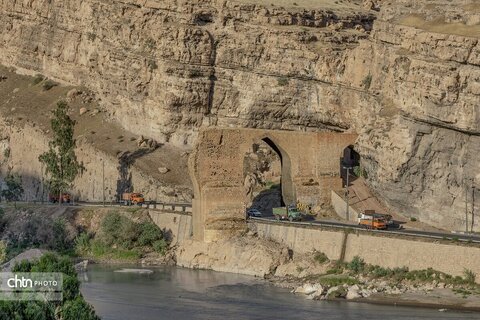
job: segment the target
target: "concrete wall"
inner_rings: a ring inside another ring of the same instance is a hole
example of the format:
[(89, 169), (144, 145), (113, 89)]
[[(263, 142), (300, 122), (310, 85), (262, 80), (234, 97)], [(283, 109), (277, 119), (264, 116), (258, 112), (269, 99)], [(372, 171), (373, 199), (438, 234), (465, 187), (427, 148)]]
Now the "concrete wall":
[(306, 253), (315, 250), (323, 252), (332, 260), (339, 260), (343, 256), (345, 261), (350, 261), (355, 256), (361, 256), (367, 263), (391, 268), (398, 267), (407, 267), (411, 270), (431, 268), (453, 275), (462, 275), (465, 268), (480, 275), (480, 246), (463, 244), (445, 243), (427, 239), (416, 239), (397, 236), (380, 236), (362, 231), (357, 233), (346, 233), (342, 230), (323, 230), (306, 226), (300, 227), (285, 225), (258, 223), (249, 223), (250, 227), (256, 230), (259, 236), (285, 244), (295, 252)]
[[(336, 191), (332, 190), (331, 193), (331, 204), (338, 216), (342, 217), (342, 218), (347, 220), (346, 211), (346, 202), (341, 196), (336, 193)], [(349, 215), (348, 220), (351, 221), (358, 221), (359, 212), (358, 212), (351, 206), (349, 206)]]
[(171, 234), (172, 244), (177, 244), (182, 242), (187, 239), (191, 239), (192, 229), (192, 216), (187, 214), (178, 213), (170, 212), (164, 212), (153, 210), (149, 210), (149, 214), (154, 223), (162, 229)]

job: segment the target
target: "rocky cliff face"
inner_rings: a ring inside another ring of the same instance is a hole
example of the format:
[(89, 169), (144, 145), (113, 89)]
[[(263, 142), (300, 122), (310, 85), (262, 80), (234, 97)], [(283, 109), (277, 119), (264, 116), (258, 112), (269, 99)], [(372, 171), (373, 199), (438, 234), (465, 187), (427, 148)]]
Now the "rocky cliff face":
[(307, 0), (292, 2), (286, 0), (275, 6), (266, 2), (198, 0), (185, 1), (127, 0), (28, 0), (2, 0), (0, 4), (0, 21), (5, 27), (0, 37), (0, 63), (17, 67), (24, 72), (45, 74), (58, 80), (87, 87), (96, 92), (104, 108), (126, 129), (163, 141), (191, 145), (199, 127), (216, 125), (296, 130), (316, 130), (355, 131), (360, 134), (357, 146), (371, 186), (393, 209), (437, 225), (456, 229), (465, 228), (465, 184), (480, 186), (480, 162), (476, 159), (480, 149), (480, 25), (479, 5), (474, 2), (453, 3), (445, 0), (425, 1), (336, 1), (324, 0), (314, 4)]

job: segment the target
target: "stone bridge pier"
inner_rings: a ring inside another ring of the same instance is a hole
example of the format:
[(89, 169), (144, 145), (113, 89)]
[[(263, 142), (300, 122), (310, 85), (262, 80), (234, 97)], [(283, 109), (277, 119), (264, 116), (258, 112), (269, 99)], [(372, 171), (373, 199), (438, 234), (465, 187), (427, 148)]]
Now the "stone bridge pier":
[(244, 162), (245, 155), (252, 150), (254, 144), (264, 141), (279, 155), (281, 162), (281, 174), (282, 196), (286, 204), (298, 201), (309, 204), (329, 204), (331, 190), (341, 188), (341, 181), (339, 169), (339, 161), (344, 149), (355, 142), (357, 134), (285, 131), (256, 129), (232, 129), (212, 128), (202, 130), (199, 134), (195, 148), (189, 159), (189, 168), (194, 188), (193, 211), (193, 236), (195, 240), (210, 242), (222, 238), (229, 237), (246, 228), (246, 207), (249, 202), (245, 185)]

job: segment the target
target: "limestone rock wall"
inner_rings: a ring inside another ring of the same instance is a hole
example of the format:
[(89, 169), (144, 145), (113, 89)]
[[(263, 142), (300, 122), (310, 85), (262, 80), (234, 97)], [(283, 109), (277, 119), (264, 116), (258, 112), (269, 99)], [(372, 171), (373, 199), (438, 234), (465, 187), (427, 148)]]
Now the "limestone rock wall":
[(199, 127), (223, 126), (320, 131), (354, 131), (360, 135), (355, 147), (360, 151), (369, 183), (383, 201), (399, 212), (445, 228), (465, 229), (465, 185), (480, 188), (480, 161), (476, 160), (480, 146), (480, 42), (478, 5), (475, 1), (458, 3), (445, 0), (421, 1), (377, 1), (374, 10), (367, 10), (354, 0), (342, 6), (326, 1), (316, 8), (262, 5), (247, 1), (193, 0), (168, 1), (152, 0), (0, 0), (0, 22), (4, 27), (0, 37), (0, 63), (17, 67), (23, 72), (42, 73), (61, 81), (86, 86), (96, 92), (106, 110), (126, 129), (163, 141), (192, 145)]
[[(36, 127), (29, 124), (20, 126), (14, 125), (10, 121), (0, 117), (0, 170), (4, 175), (8, 172), (20, 175), (22, 179), (22, 185), (25, 191), (23, 201), (48, 201), (48, 190), (45, 182), (42, 183), (42, 173), (45, 169), (38, 160), (38, 156), (48, 149), (48, 137)], [(120, 177), (117, 158), (100, 151), (90, 144), (80, 139), (76, 152), (79, 161), (83, 163), (86, 169), (84, 174), (76, 178), (72, 192), (75, 198), (84, 201), (103, 201), (102, 185), (104, 177), (105, 195), (105, 201), (108, 203), (117, 201), (117, 184)], [(182, 199), (184, 194), (188, 194), (188, 190), (183, 187), (172, 186), (156, 180), (134, 166), (128, 169), (132, 181), (137, 191), (144, 194), (146, 200), (152, 200), (156, 198), (160, 201), (169, 202), (178, 201), (172, 194), (179, 194)]]

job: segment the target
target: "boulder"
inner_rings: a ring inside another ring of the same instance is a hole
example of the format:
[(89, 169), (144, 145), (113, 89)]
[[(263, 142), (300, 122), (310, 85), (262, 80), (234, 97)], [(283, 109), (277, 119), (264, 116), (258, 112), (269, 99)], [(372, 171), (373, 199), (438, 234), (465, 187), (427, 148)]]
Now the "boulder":
[(347, 293), (345, 297), (348, 300), (357, 299), (362, 297), (362, 296), (359, 291), (360, 291), (360, 288), (356, 285), (349, 287)]
[(307, 295), (310, 295), (316, 293), (320, 291), (320, 293), (323, 292), (323, 288), (320, 284), (316, 284), (306, 283), (296, 289), (295, 292), (295, 293), (299, 293)]
[(159, 167), (158, 170), (161, 174), (165, 174), (170, 171), (168, 168), (164, 167)]
[(81, 109), (80, 107), (79, 114), (82, 115), (84, 114), (88, 111), (87, 108), (83, 107)]

